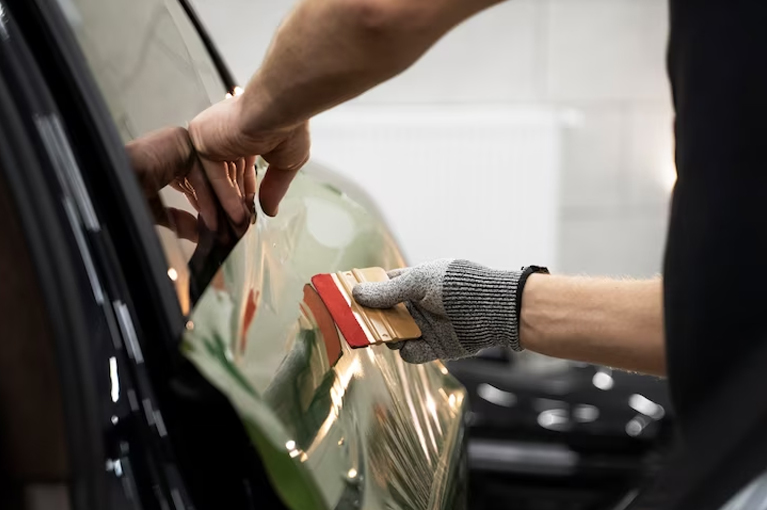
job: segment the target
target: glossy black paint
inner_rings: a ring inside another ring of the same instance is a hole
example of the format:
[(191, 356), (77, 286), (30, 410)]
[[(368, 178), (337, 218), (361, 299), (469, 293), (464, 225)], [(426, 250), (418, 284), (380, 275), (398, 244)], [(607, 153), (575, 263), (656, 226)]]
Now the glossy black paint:
[[(78, 475), (70, 490), (73, 508), (218, 508), (222, 505), (234, 508), (281, 507), (239, 422), (227, 401), (204, 380), (191, 365), (177, 354), (178, 334), (185, 323), (164, 272), (164, 260), (146, 212), (146, 208), (110, 119), (54, 2), (13, 2), (5, 9), (14, 38), (3, 42), (3, 56), (17, 65), (2, 75), (16, 81), (12, 100), (21, 110), (26, 127), (8, 126), (15, 135), (31, 137), (31, 156), (45, 156), (45, 149), (35, 137), (33, 119), (42, 115), (57, 119), (63, 125), (67, 143), (76, 158), (100, 224), (99, 232), (84, 232), (104, 295), (102, 303), (94, 303), (83, 275), (82, 253), (74, 251), (71, 259), (64, 258), (65, 248), (40, 247), (40, 272), (57, 274), (55, 279), (79, 277), (79, 286), (68, 282), (50, 291), (51, 309), (62, 311), (61, 346), (62, 386), (68, 389), (70, 445), (74, 454), (72, 470)], [(45, 238), (72, 231), (60, 207), (62, 190), (52, 188), (50, 198), (38, 184), (33, 194), (18, 199), (39, 212), (58, 206), (45, 217), (32, 213), (26, 230)], [(38, 177), (25, 165), (8, 165), (5, 169), (11, 177), (55, 186), (56, 179), (47, 160), (38, 166), (46, 177)], [(122, 392), (116, 403), (111, 400), (110, 358), (115, 362)], [(133, 328), (141, 358), (126, 349), (125, 316)], [(50, 261), (69, 262), (72, 267), (43, 268)], [(68, 337), (72, 322), (81, 318), (80, 332)], [(69, 235), (69, 252), (77, 245)], [(63, 255), (54, 259), (47, 255), (52, 252)], [(123, 324), (117, 310), (123, 310)], [(210, 442), (210, 433), (219, 439)]]
[[(673, 416), (664, 379), (557, 360), (533, 359), (515, 355), (504, 348), (484, 352), (480, 357), (449, 363), (449, 370), (468, 388), (470, 404), (469, 460), (472, 471), (472, 489), (478, 496), (476, 509), (524, 508), (529, 509), (611, 509), (632, 490), (658, 471), (673, 437)], [(658, 413), (653, 417), (644, 415), (630, 406), (643, 402)]]
[[(27, 223), (25, 227), (59, 332), (62, 384), (72, 405), (67, 414), (75, 471), (84, 475), (72, 485), (74, 508), (179, 508), (194, 505), (198, 508), (277, 508), (280, 504), (231, 406), (190, 364), (177, 355), (177, 338), (185, 322), (162, 270), (164, 262), (144, 207), (109, 116), (54, 1), (6, 2), (11, 39), (0, 41), (0, 84), (2, 169), (13, 186)], [(503, 354), (497, 359), (468, 360), (450, 365), (450, 370), (469, 388), (472, 404), (471, 432), (473, 439), (531, 444), (562, 445), (578, 454), (578, 462), (565, 476), (484, 470), (476, 478), (506, 486), (497, 494), (487, 485), (485, 494), (471, 499), (497, 508), (509, 494), (544, 506), (548, 498), (561, 500), (555, 508), (593, 508), (626, 490), (654, 472), (672, 421), (663, 381), (613, 371), (614, 388), (606, 392), (593, 386), (595, 367), (574, 366), (554, 376), (523, 377)], [(60, 201), (62, 194), (34, 121), (39, 115), (61, 120), (93, 200), (103, 230), (85, 233), (107, 298), (103, 304), (95, 301), (77, 244)], [(540, 426), (541, 400), (561, 402), (568, 413), (583, 403), (599, 409), (600, 419), (558, 431)], [(650, 420), (638, 438), (627, 436), (626, 425), (637, 413), (626, 404), (632, 394), (640, 394), (663, 406), (667, 413), (661, 420)], [(141, 363), (127, 351), (114, 303), (123, 303), (133, 322), (144, 359)], [(514, 406), (500, 406), (478, 396), (481, 383), (515, 395)], [(115, 358), (122, 393), (116, 403), (111, 400), (110, 359)], [(710, 473), (722, 468), (721, 462), (694, 480), (710, 480)], [(606, 477), (612, 489), (595, 480)], [(683, 466), (695, 464), (686, 457)]]

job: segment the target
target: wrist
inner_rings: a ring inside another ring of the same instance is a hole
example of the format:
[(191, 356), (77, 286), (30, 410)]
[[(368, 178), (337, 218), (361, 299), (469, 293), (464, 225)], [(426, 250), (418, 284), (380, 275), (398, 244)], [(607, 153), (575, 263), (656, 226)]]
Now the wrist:
[(262, 88), (256, 84), (254, 78), (253, 82), (249, 83), (244, 92), (235, 98), (236, 103), (235, 107), (237, 131), (245, 134), (250, 137), (266, 130), (265, 125), (268, 121), (264, 111), (263, 104), (268, 104), (268, 100), (264, 99)]
[(521, 348), (535, 350), (534, 347), (540, 343), (543, 332), (539, 323), (537, 309), (541, 294), (546, 285), (551, 279), (548, 275), (541, 273), (534, 273), (529, 275), (521, 289), (521, 293), (518, 296), (520, 307), (520, 311), (518, 315), (519, 329), (519, 342)]
[(513, 347), (518, 343), (517, 338), (518, 328), (515, 313), (515, 295), (520, 271), (495, 270), (466, 260), (454, 260), (449, 265), (443, 278), (442, 287), (442, 300), (445, 313), (456, 333), (459, 341), (467, 352), (477, 352), (481, 349), (493, 346)]
[(235, 98), (236, 123), (239, 132), (244, 134), (250, 139), (264, 140), (279, 134), (288, 132), (295, 128), (300, 122), (289, 122), (281, 112), (277, 101), (269, 92), (268, 88), (257, 75), (248, 85), (243, 93)]

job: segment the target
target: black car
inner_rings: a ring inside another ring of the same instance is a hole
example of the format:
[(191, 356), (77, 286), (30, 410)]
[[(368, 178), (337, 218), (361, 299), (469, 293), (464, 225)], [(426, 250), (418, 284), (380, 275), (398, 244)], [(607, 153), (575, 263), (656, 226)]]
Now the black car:
[[(535, 509), (716, 508), (763, 467), (765, 403), (742, 405), (739, 396), (760, 384), (762, 353), (711, 399), (705, 417), (676, 454), (666, 454), (677, 443), (663, 380), (500, 350), (451, 364), (408, 365), (386, 346), (351, 350), (308, 283), (312, 274), (370, 266), (395, 267), (405, 264), (395, 243), (366, 195), (331, 172), (311, 163), (297, 180), (276, 218), (266, 218), (253, 202), (249, 225), (233, 225), (219, 206), (216, 228), (198, 218), (195, 187), (205, 186), (186, 134), (183, 124), (236, 86), (190, 7), (184, 0), (0, 0), (0, 336), (0, 509), (327, 508), (502, 508)], [(761, 479), (732, 501), (727, 510), (764, 508)]]

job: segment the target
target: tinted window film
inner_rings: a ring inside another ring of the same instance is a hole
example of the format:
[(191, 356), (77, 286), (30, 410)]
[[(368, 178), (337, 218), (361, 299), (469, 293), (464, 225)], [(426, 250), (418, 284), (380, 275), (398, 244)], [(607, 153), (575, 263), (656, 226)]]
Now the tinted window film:
[[(58, 0), (74, 32), (126, 147), (127, 152), (156, 224), (156, 229), (167, 258), (169, 279), (174, 280), (183, 312), (187, 314), (194, 299), (208, 283), (219, 265), (239, 237), (225, 221), (219, 221), (215, 232), (211, 232), (199, 216), (196, 190), (207, 181), (191, 146), (184, 126), (200, 111), (225, 97), (225, 86), (199, 35), (181, 6), (177, 2), (160, 0), (135, 0), (128, 2), (105, 2), (101, 0)], [(197, 168), (197, 184), (190, 175)]]

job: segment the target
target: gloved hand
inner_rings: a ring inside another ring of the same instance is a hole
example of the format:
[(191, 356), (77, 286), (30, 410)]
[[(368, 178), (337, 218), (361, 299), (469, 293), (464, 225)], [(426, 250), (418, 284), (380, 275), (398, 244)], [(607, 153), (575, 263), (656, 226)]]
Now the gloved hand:
[(408, 268), (391, 271), (387, 282), (358, 284), (353, 290), (354, 299), (364, 306), (375, 308), (387, 308), (403, 301), (423, 333), (421, 339), (399, 342), (391, 347), (401, 349), (401, 357), (409, 363), (423, 363), (437, 359), (447, 360), (468, 357), (487, 347), (504, 346), (519, 350), (518, 293), (521, 271), (506, 271), (494, 270), (465, 260), (443, 259)]

